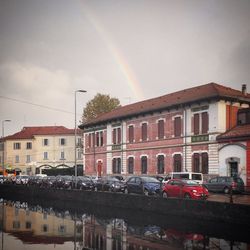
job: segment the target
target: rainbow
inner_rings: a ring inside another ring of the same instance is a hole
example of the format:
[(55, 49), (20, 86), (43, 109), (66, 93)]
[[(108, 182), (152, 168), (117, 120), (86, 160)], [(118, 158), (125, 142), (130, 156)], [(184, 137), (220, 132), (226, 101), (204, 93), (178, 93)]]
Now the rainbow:
[(123, 75), (125, 76), (126, 80), (127, 83), (133, 94), (135, 99), (137, 99), (134, 101), (140, 101), (144, 99), (143, 92), (137, 79), (131, 68), (124, 57), (121, 52), (114, 43), (108, 34), (108, 33), (103, 27), (87, 6), (81, 1), (82, 6), (82, 10), (84, 14), (84, 15), (89, 22), (94, 28), (103, 41), (113, 57)]

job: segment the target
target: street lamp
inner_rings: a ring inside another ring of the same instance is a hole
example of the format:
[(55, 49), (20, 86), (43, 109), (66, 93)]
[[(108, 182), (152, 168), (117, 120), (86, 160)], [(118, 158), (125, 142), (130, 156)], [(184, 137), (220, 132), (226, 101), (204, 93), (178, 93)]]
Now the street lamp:
[(7, 119), (5, 120), (3, 120), (2, 123), (2, 139), (3, 151), (2, 162), (3, 176), (3, 183), (4, 181), (4, 170), (5, 172), (4, 165), (5, 164), (4, 161), (5, 152), (4, 139), (4, 123), (7, 122), (11, 122), (11, 120)]
[(74, 157), (75, 161), (75, 187), (76, 189), (77, 181), (76, 179), (77, 175), (77, 162), (76, 158), (77, 158), (76, 154), (77, 140), (76, 142), (77, 129), (76, 114), (76, 96), (77, 92), (85, 93), (88, 91), (84, 90), (75, 90), (75, 99), (74, 97), (75, 101), (75, 150), (74, 148), (75, 152), (75, 157), (74, 155), (75, 159)]

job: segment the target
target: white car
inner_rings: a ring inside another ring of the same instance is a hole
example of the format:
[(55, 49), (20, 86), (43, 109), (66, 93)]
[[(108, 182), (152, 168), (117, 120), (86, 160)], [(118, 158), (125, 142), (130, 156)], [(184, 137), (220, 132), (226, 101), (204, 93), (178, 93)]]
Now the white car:
[(28, 175), (19, 175), (17, 176), (16, 176), (15, 180), (15, 184), (20, 185), (26, 185), (28, 181), (29, 177)]

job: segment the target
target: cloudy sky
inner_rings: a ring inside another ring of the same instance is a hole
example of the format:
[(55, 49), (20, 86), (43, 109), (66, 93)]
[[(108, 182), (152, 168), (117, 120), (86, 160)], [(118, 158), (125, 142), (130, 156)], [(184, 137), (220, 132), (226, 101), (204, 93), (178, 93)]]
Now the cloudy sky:
[(74, 128), (74, 90), (83, 89), (88, 93), (77, 93), (77, 120), (80, 120), (83, 107), (98, 93), (105, 94), (118, 98), (123, 105), (155, 97), (194, 86), (215, 82), (240, 90), (244, 82), (250, 93), (250, 0), (174, 0), (27, 0), (0, 0), (0, 120), (11, 119), (11, 123), (4, 123), (5, 135), (17, 132), (24, 126), (63, 125), (69, 128)]

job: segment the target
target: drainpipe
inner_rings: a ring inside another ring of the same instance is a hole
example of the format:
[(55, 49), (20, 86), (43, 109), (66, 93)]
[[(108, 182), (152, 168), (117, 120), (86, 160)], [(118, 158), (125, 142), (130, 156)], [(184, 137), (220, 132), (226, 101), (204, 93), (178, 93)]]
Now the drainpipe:
[(185, 159), (185, 171), (187, 171), (187, 112), (185, 107), (184, 110), (184, 143)]

